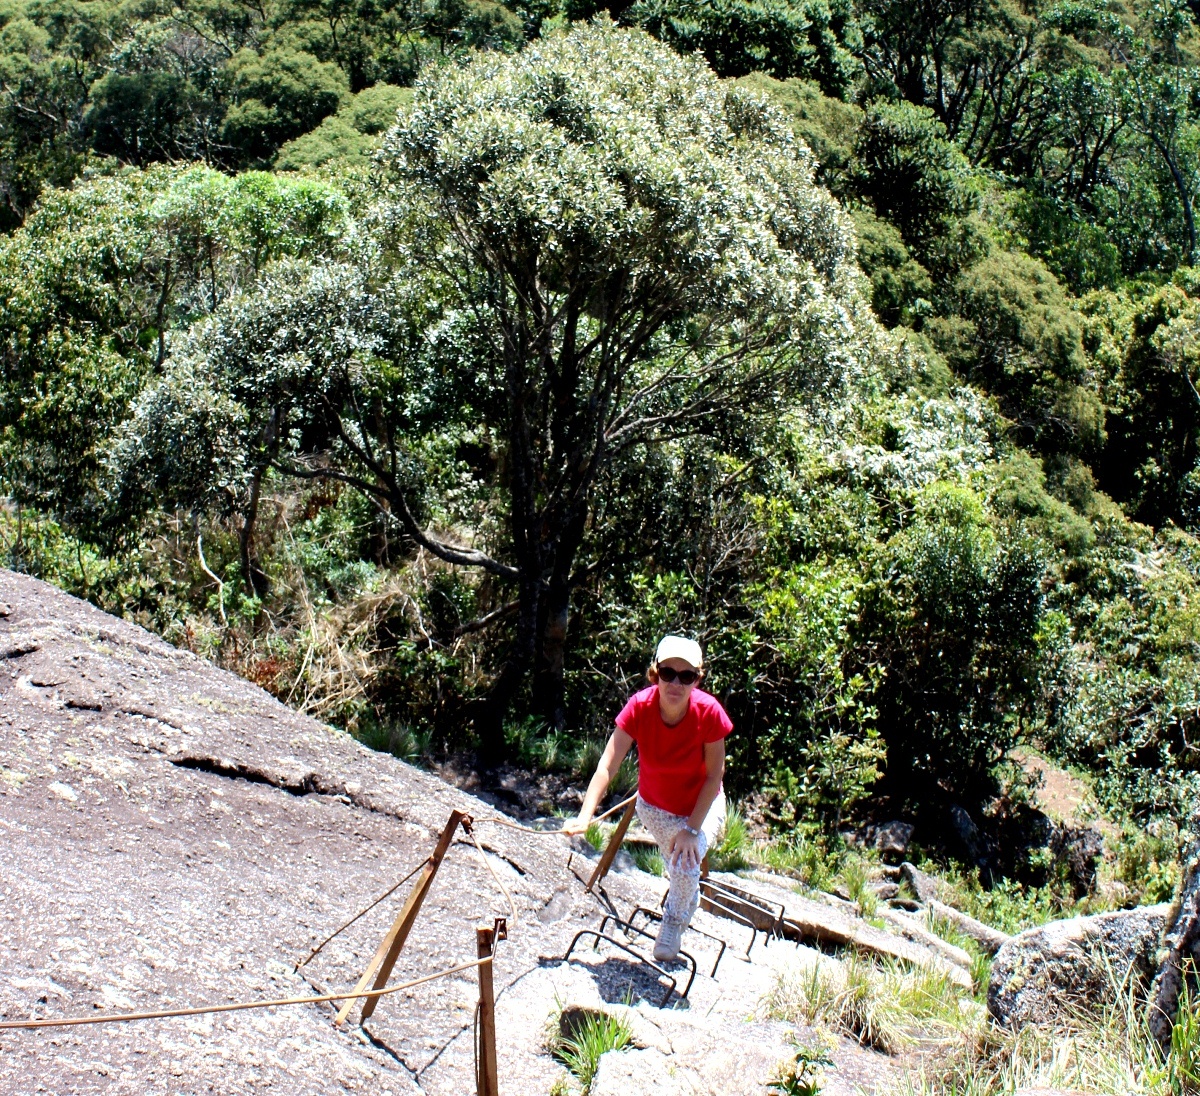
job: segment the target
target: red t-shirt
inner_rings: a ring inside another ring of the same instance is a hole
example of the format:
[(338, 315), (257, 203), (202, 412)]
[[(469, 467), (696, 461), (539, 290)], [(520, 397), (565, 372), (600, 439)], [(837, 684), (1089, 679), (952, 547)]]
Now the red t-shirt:
[(688, 711), (678, 724), (670, 727), (663, 722), (657, 695), (657, 686), (652, 685), (634, 694), (616, 718), (616, 725), (637, 742), (639, 762), (639, 793), (645, 801), (675, 815), (688, 816), (693, 811), (707, 775), (703, 745), (724, 739), (734, 728), (722, 705), (713, 696), (697, 688), (691, 693)]

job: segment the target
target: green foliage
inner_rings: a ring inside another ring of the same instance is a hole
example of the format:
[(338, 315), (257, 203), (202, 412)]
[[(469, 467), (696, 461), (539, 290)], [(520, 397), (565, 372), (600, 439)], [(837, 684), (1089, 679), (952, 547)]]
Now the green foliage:
[(812, 1047), (798, 1045), (793, 1059), (768, 1086), (768, 1089), (784, 1096), (819, 1096), (823, 1086), (823, 1070), (834, 1065), (830, 1056), (830, 1049), (823, 1045)]
[(1096, 793), (1102, 805), (1143, 818), (1162, 813), (1182, 826), (1200, 785), (1200, 772), (1189, 743), (1200, 697), (1195, 661), (1199, 623), (1195, 614), (1196, 557), (1193, 539), (1176, 532), (1118, 539), (1114, 529), (1077, 568), (1067, 604), (1086, 629), (1088, 643), (1070, 649), (1059, 668), (1051, 733), (1063, 756), (1096, 772)]
[(607, 843), (609, 834), (599, 823), (593, 822), (588, 827), (583, 836), (596, 852), (602, 851)]
[(335, 112), (349, 93), (349, 84), (343, 72), (334, 64), (320, 61), (312, 55), (300, 50), (277, 48), (261, 55), (250, 49), (239, 51), (228, 63), (227, 69), (232, 101), (222, 121), (222, 137), (235, 149), (242, 163), (256, 164), (264, 145), (271, 150), (313, 128), (325, 117)]
[(751, 852), (751, 840), (744, 816), (731, 802), (727, 807), (721, 838), (717, 845), (709, 849), (707, 854), (710, 868), (717, 871), (737, 871), (749, 865)]
[(1118, 1093), (1139, 1092), (1152, 1096), (1173, 1096), (1169, 1068), (1146, 1028), (1143, 990), (1128, 980), (1119, 983), (1113, 976), (1093, 1006), (1066, 1016), (1060, 1025), (1029, 1024), (1012, 1031), (1002, 1031), (981, 1017), (932, 1064), (911, 1074), (899, 1090), (907, 1096), (999, 1096), (1035, 1086), (1069, 1090)]
[(816, 82), (802, 79), (778, 80), (759, 72), (738, 79), (738, 84), (769, 96), (784, 112), (797, 136), (809, 147), (817, 161), (817, 179), (841, 199), (848, 194), (846, 176), (850, 173), (854, 159), (854, 148), (862, 118), (862, 110), (853, 104), (825, 95)]
[(1140, 905), (1148, 905), (1171, 900), (1179, 883), (1180, 863), (1179, 835), (1170, 824), (1160, 823), (1154, 827), (1155, 832), (1148, 832), (1126, 822), (1117, 845), (1115, 869), (1111, 878), (1125, 886), (1130, 901)]
[(388, 753), (412, 764), (420, 764), (429, 759), (431, 752), (429, 735), (407, 726), (388, 726), (371, 719), (364, 724), (360, 723), (357, 733), (359, 740), (372, 749)]
[(385, 84), (378, 84), (360, 92), (313, 130), (284, 144), (276, 154), (274, 165), (277, 170), (290, 171), (320, 167), (333, 161), (363, 163), (376, 152), (382, 141), (382, 135), (395, 121), (397, 112), (411, 102), (412, 90)]
[(1156, 526), (1170, 520), (1194, 529), (1200, 516), (1200, 497), (1193, 472), (1200, 435), (1200, 401), (1195, 394), (1200, 368), (1195, 339), (1198, 310), (1195, 273), (1189, 269), (1180, 271), (1172, 283), (1144, 295), (1093, 294), (1083, 305), (1090, 322), (1089, 341), (1106, 377), (1109, 406), (1106, 446), (1099, 464), (1099, 483), (1135, 517)]
[(897, 227), (907, 247), (923, 265), (940, 273), (959, 269), (970, 258), (973, 245), (963, 219), (973, 208), (977, 199), (967, 181), (967, 162), (947, 136), (945, 127), (929, 109), (903, 102), (876, 101), (866, 110), (856, 145), (857, 166), (863, 177), (860, 192), (872, 202), (876, 213)]
[(934, 290), (930, 274), (911, 255), (899, 231), (891, 224), (862, 208), (853, 214), (859, 243), (858, 254), (860, 266), (872, 283), (872, 307), (882, 323), (889, 327), (900, 325), (917, 326), (933, 311)]
[(1104, 287), (1115, 287), (1122, 278), (1121, 254), (1117, 246), (1102, 228), (1089, 222), (1083, 210), (1067, 200), (1026, 192), (1020, 195), (1013, 217), (1022, 235), (1025, 249), (1046, 263), (1048, 268), (1076, 294)]
[(26, 218), (44, 187), (66, 185), (98, 157), (112, 157), (126, 165), (196, 160), (231, 168), (270, 164), (280, 145), (311, 130), (350, 96), (376, 84), (411, 85), (425, 65), (477, 49), (512, 50), (525, 40), (525, 19), (495, 0), (366, 0), (350, 5), (337, 0), (273, 0), (258, 6), (223, 0), (177, 6), (169, 4), (130, 5), (108, 0), (86, 3), (13, 0), (0, 11), (0, 155), (5, 167), (0, 229), (11, 229)]
[(999, 538), (977, 495), (964, 488), (935, 485), (918, 495), (910, 523), (891, 537), (876, 558), (864, 609), (868, 629), (888, 672), (876, 696), (881, 728), (888, 749), (888, 783), (916, 805), (939, 788), (964, 802), (981, 802), (993, 790), (993, 769), (1015, 741), (1015, 716), (1035, 697), (1039, 658), (1036, 639), (1043, 608), (1042, 580), (1045, 566), (1036, 543), (1015, 527)]
[(1013, 420), (1020, 442), (1033, 448), (1053, 452), (1094, 453), (1103, 439), (1104, 411), (1097, 394), (1085, 384), (1087, 367), (1082, 340), (1082, 326), (1053, 275), (1038, 261), (1014, 252), (994, 251), (961, 273), (951, 288), (955, 305), (952, 316), (928, 322), (925, 329), (956, 371), (996, 396), (1004, 412)]
[(839, 870), (844, 852), (837, 843), (840, 839), (831, 839), (821, 834), (796, 830), (791, 833), (754, 847), (752, 855), (755, 861), (770, 870), (796, 879), (801, 886), (819, 890), (828, 890)]
[(598, 1069), (600, 1057), (605, 1053), (624, 1049), (632, 1044), (632, 1032), (626, 1020), (618, 1015), (588, 1011), (569, 1033), (559, 1036), (553, 1044), (553, 1055), (567, 1067), (581, 1086), (585, 1096), (589, 1091)]
[(758, 71), (780, 80), (798, 78), (814, 80), (828, 96), (845, 99), (862, 66), (855, 54), (863, 42), (851, 4), (845, 0), (729, 0), (638, 0), (624, 12), (624, 19), (648, 31), (681, 53), (701, 52), (718, 76), (739, 77)]
[(634, 862), (640, 870), (659, 877), (666, 876), (666, 864), (660, 849), (640, 844), (634, 844), (627, 847)]
[(1179, 999), (1177, 1017), (1172, 1027), (1167, 1069), (1173, 1096), (1189, 1096), (1200, 1088), (1200, 1011), (1193, 1002), (1192, 987), (1195, 971), (1193, 966), (1183, 980)]
[(1013, 879), (994, 881), (987, 888), (981, 885), (977, 870), (966, 871), (953, 866), (938, 868), (939, 873), (951, 889), (951, 902), (957, 908), (983, 922), (1012, 935), (1049, 921), (1072, 916), (1082, 912), (1072, 896), (1052, 886), (1038, 887), (1026, 886)]
[(746, 604), (771, 655), (771, 676), (788, 683), (803, 683), (797, 695), (777, 694), (773, 725), (762, 735), (758, 747), (764, 760), (776, 759), (775, 793), (782, 805), (781, 821), (785, 824), (796, 821), (795, 807), (801, 803), (810, 818), (819, 818), (839, 828), (843, 814), (869, 793), (876, 781), (885, 752), (874, 723), (875, 710), (869, 704), (871, 673), (847, 673), (845, 655), (858, 605), (861, 578), (847, 571), (839, 574), (826, 561), (779, 570), (762, 585), (750, 585)]
[[(622, 14), (688, 57), (606, 22), (563, 29), (594, 4), (292, 0), (255, 7), (214, 0), (184, 8), (12, 1), (0, 9), (0, 153), (7, 236), (0, 243), (0, 431), (8, 560), (130, 615), (404, 756), (484, 744), (537, 770), (584, 778), (660, 632), (689, 630), (707, 644), (715, 689), (735, 718), (728, 779), (786, 835), (769, 845), (730, 836), (724, 863), (767, 862), (813, 881), (856, 870), (819, 830), (852, 825), (877, 793), (932, 811), (950, 799), (996, 827), (1013, 807), (1007, 751), (1027, 739), (1091, 772), (1104, 810), (1181, 820), (1200, 785), (1192, 742), (1200, 699), (1195, 603), (1200, 499), (1194, 201), (1197, 173), (1196, 36), (1180, 6), (1023, 8), (1009, 3), (638, 3)], [(1147, 900), (1172, 885), (1170, 840), (1125, 842), (1114, 875)], [(1069, 906), (1054, 886), (1035, 892), (967, 890), (980, 913), (1014, 927)], [(135, 164), (195, 159), (232, 170), (270, 162), (307, 178)]]
[(919, 1036), (955, 1037), (970, 1023), (971, 1013), (960, 1008), (961, 996), (945, 974), (926, 968), (904, 969), (892, 961), (878, 966), (853, 954), (845, 960), (840, 973), (817, 961), (804, 968), (780, 973), (764, 1003), (770, 1017), (810, 1025), (819, 1021), (867, 1046), (893, 1055), (912, 1045)]
[(859, 856), (850, 856), (845, 859), (839, 871), (839, 880), (852, 901), (858, 904), (861, 916), (868, 918), (874, 917), (878, 907), (878, 898), (869, 885), (870, 879), (869, 863)]
[[(647, 36), (600, 23), (546, 39), (514, 57), (484, 57), (423, 83), (383, 146), (393, 183), (372, 217), (382, 228), (382, 249), (363, 248), (351, 261), (282, 262), (192, 331), (142, 398), (111, 452), (119, 500), (131, 512), (152, 505), (215, 508), (252, 529), (259, 481), (267, 468), (306, 478), (315, 464), (368, 496), (406, 535), (447, 563), (477, 565), (518, 592), (518, 624), (507, 677), (512, 690), (533, 668), (545, 676), (546, 713), (558, 728), (565, 723), (559, 680), (571, 582), (598, 486), (610, 466), (671, 436), (674, 421), (688, 429), (715, 430), (733, 414), (771, 415), (780, 384), (799, 391), (836, 380), (856, 346), (864, 354), (874, 332), (852, 278), (850, 229), (834, 203), (812, 183), (812, 162), (765, 99), (719, 83), (699, 63), (675, 58)], [(452, 514), (461, 500), (463, 514), (482, 501), (507, 508), (485, 549), (463, 549), (424, 529), (430, 510)], [(448, 456), (466, 428), (486, 432), (496, 457), (459, 475)], [(671, 413), (643, 417), (629, 395), (649, 386)], [(519, 303), (534, 282), (553, 308), (531, 312)], [(485, 748), (499, 749), (499, 731), (483, 730)], [(243, 572), (256, 568), (243, 533)], [(512, 693), (499, 695), (492, 718), (503, 714)], [(673, 97), (672, 112), (659, 110), (664, 93)], [(548, 385), (556, 399), (534, 399)], [(549, 360), (537, 347), (558, 346)]]
[(102, 518), (99, 446), (127, 415), (129, 406), (167, 357), (169, 331), (211, 310), (275, 256), (309, 254), (333, 246), (344, 226), (346, 202), (326, 185), (251, 173), (235, 178), (198, 168), (162, 168), (98, 178), (71, 191), (52, 192), (21, 233), (0, 242), (0, 343), (5, 381), (0, 401), (5, 483), (21, 502), (35, 502), (88, 528)]

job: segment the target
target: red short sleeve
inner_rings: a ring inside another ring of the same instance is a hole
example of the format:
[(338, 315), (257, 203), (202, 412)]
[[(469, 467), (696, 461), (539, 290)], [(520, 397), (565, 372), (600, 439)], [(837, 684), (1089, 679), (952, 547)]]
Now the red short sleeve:
[(722, 740), (732, 732), (733, 724), (725, 710), (717, 699), (705, 693), (703, 707), (699, 713), (701, 734), (702, 739), (706, 744)]
[(637, 708), (638, 694), (633, 694), (614, 720), (617, 728), (623, 731), (636, 741), (637, 736)]

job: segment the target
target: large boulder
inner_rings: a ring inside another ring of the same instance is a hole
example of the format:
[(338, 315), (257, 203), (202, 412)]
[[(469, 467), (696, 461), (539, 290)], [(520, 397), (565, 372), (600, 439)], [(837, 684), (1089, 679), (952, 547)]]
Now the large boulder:
[(988, 1011), (1000, 1024), (1014, 1028), (1023, 1024), (1052, 1022), (1078, 1008), (1092, 1006), (1112, 995), (1114, 983), (1125, 986), (1131, 978), (1146, 984), (1154, 977), (1156, 952), (1170, 909), (1168, 903), (1135, 909), (1056, 921), (1022, 932), (1000, 948), (993, 963), (988, 993)]

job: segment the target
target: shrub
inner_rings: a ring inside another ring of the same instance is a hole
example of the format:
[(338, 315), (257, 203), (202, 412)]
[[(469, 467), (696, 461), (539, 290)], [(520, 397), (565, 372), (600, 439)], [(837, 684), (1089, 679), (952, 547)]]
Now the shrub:
[(961, 265), (963, 256), (945, 254), (957, 250), (952, 240), (957, 222), (971, 211), (977, 201), (967, 181), (968, 165), (931, 109), (906, 102), (875, 101), (867, 107), (855, 150), (863, 177), (860, 189), (873, 202), (876, 213), (896, 226), (916, 258), (927, 267), (940, 267)]

